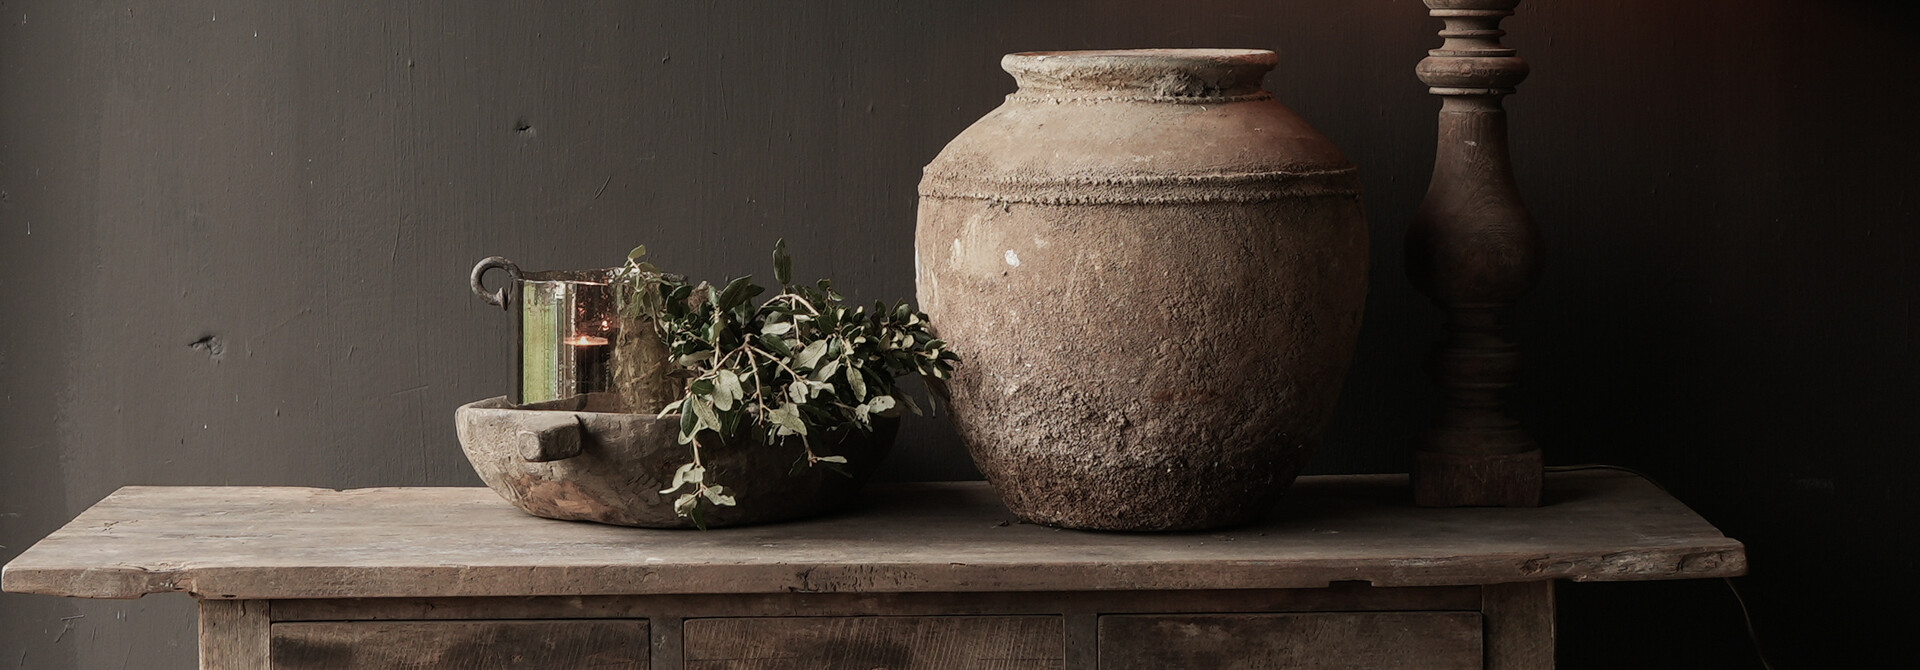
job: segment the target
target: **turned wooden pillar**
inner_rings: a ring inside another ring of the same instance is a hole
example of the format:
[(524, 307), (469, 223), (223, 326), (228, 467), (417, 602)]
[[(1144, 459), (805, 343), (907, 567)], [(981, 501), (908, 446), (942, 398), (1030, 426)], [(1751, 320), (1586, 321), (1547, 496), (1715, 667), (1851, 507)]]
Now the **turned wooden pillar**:
[(1434, 173), (1424, 201), (1407, 235), (1407, 268), (1411, 281), (1447, 314), (1446, 332), (1431, 358), (1431, 374), (1445, 395), (1436, 423), (1417, 442), (1413, 477), (1416, 503), (1423, 506), (1538, 506), (1544, 466), (1538, 447), (1503, 407), (1502, 392), (1515, 385), (1519, 364), (1519, 350), (1504, 336), (1504, 315), (1535, 282), (1540, 268), (1539, 235), (1515, 187), (1508, 153), (1506, 116), (1501, 103), (1527, 75), (1527, 65), (1499, 42), (1505, 32), (1498, 27), (1521, 0), (1425, 0), (1433, 16), (1444, 19), (1443, 44), (1418, 65), (1419, 78), (1442, 98)]

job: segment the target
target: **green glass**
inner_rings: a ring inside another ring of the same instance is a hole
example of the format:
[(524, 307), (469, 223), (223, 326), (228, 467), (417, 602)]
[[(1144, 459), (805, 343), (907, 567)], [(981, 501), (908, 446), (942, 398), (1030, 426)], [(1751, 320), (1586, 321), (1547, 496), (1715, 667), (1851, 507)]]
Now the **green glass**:
[(520, 404), (550, 401), (584, 393), (608, 391), (611, 387), (609, 360), (617, 332), (615, 303), (608, 270), (524, 272), (519, 279), (521, 301), (519, 330)]

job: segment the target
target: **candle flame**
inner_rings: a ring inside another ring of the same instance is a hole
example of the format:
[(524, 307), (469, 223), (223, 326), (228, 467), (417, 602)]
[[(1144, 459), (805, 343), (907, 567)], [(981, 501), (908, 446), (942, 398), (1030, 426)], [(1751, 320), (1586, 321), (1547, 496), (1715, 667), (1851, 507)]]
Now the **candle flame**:
[(602, 346), (608, 344), (607, 338), (588, 335), (577, 335), (564, 340), (564, 344), (577, 347), (596, 346)]

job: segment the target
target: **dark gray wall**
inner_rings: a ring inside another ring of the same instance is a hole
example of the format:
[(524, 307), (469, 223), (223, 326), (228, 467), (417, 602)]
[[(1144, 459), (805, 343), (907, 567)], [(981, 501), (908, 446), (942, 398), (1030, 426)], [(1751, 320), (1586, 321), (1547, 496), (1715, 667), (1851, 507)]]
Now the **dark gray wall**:
[[(1400, 235), (1426, 184), (1436, 106), (1410, 74), (1437, 27), (1417, 0), (1189, 1), (737, 2), (709, 8), (670, 2), (102, 2), (0, 1), (0, 489), (0, 559), (8, 559), (117, 487), (130, 484), (474, 485), (453, 438), (451, 408), (505, 389), (508, 322), (465, 292), (471, 262), (498, 253), (537, 268), (608, 265), (642, 241), (666, 264), (706, 278), (762, 271), (773, 239), (787, 237), (804, 276), (830, 275), (860, 298), (911, 295), (910, 249), (918, 168), (1011, 87), (996, 58), (1012, 50), (1153, 46), (1252, 46), (1278, 49), (1284, 63), (1267, 83), (1362, 165), (1374, 227), (1376, 271), (1365, 333), (1341, 411), (1314, 466), (1321, 472), (1402, 470), (1431, 393), (1417, 371), (1437, 316), (1400, 278)], [(1908, 92), (1915, 66), (1911, 11), (1819, 0), (1529, 1), (1508, 25), (1536, 75), (1510, 103), (1520, 182), (1549, 238), (1547, 276), (1516, 319), (1530, 359), (1521, 408), (1557, 463), (1612, 462), (1643, 468), (1751, 547), (1754, 576), (1742, 582), (1778, 667), (1860, 667), (1891, 655), (1917, 589), (1912, 536), (1920, 380), (1914, 130)], [(1564, 667), (1752, 667), (1737, 609), (1719, 583), (1567, 586), (1563, 588)], [(0, 668), (192, 668), (191, 603), (181, 595), (106, 603), (0, 595)], [(888, 472), (895, 478), (964, 478), (974, 474), (942, 421), (910, 423)]]

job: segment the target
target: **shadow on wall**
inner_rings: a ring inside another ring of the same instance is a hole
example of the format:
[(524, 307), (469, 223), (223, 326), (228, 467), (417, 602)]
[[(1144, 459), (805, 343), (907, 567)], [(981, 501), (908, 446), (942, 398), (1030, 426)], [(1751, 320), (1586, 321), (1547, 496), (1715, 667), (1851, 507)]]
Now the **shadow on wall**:
[[(1529, 362), (1520, 408), (1558, 463), (1610, 462), (1646, 469), (1751, 550), (1752, 575), (1740, 581), (1775, 667), (1871, 667), (1891, 664), (1903, 600), (1919, 593), (1912, 538), (1888, 538), (1884, 519), (1912, 518), (1920, 506), (1904, 480), (1920, 463), (1911, 448), (1920, 438), (1913, 408), (1920, 395), (1919, 267), (1920, 203), (1911, 195), (1920, 138), (1906, 118), (1914, 95), (1885, 76), (1920, 67), (1911, 36), (1920, 8), (1878, 2), (1623, 3), (1616, 7), (1542, 3), (1531, 17), (1583, 29), (1529, 38), (1518, 24), (1512, 39), (1536, 74), (1512, 100), (1522, 184), (1550, 239), (1546, 278), (1519, 315)], [(1738, 611), (1723, 586), (1705, 583), (1625, 586), (1569, 585), (1562, 590), (1565, 667), (1758, 667), (1739, 646)], [(1872, 575), (1873, 586), (1853, 586), (1832, 571), (1843, 563), (1847, 575)], [(1645, 640), (1647, 652), (1624, 651), (1621, 639)]]

